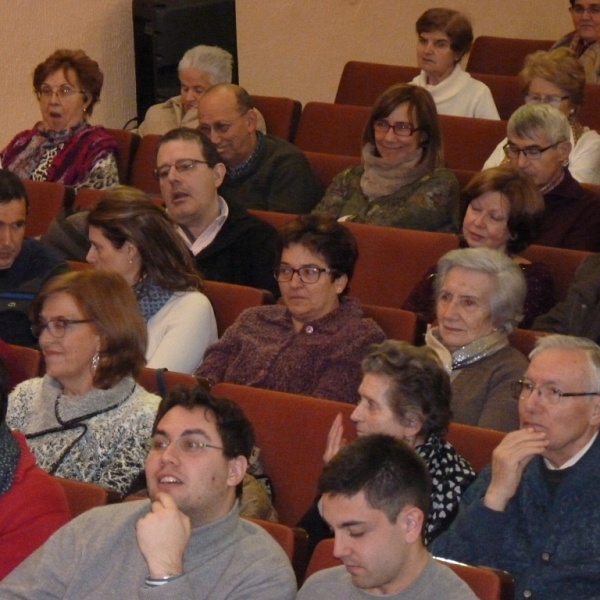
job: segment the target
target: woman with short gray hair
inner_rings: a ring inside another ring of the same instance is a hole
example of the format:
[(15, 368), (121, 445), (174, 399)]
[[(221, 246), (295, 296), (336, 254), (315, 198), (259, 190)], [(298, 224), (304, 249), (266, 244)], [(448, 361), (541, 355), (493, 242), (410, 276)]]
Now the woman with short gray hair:
[(508, 336), (522, 319), (526, 285), (522, 272), (509, 257), (497, 251), (482, 247), (454, 250), (444, 255), (439, 261), (436, 279), (436, 304), (438, 325), (427, 332), (425, 343), (436, 351), (450, 376), (452, 388), (452, 408), (456, 422), (505, 431), (510, 431), (518, 428), (517, 402), (511, 396), (511, 384), (520, 378), (527, 368), (525, 356), (509, 345)]

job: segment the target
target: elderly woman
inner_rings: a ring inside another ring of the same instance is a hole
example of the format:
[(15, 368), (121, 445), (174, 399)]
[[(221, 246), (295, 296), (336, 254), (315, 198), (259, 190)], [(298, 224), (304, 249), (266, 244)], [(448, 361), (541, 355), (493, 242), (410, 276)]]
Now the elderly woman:
[(438, 325), (427, 332), (426, 344), (435, 350), (450, 376), (452, 388), (452, 411), (457, 422), (504, 431), (509, 431), (519, 428), (517, 404), (511, 394), (511, 385), (522, 376), (527, 367), (525, 356), (509, 345), (508, 336), (522, 317), (526, 285), (521, 269), (506, 255), (491, 249), (483, 247), (479, 248), (454, 250), (444, 255), (438, 263), (436, 280), (437, 316)]
[[(388, 340), (371, 347), (362, 362), (363, 378), (359, 388), (360, 402), (351, 416), (358, 435), (387, 434), (403, 440), (417, 451), (429, 468), (432, 478), (432, 502), (424, 533), (427, 544), (450, 525), (457, 512), (461, 495), (476, 476), (469, 463), (442, 437), (446, 434), (451, 418), (451, 388), (448, 376), (434, 351), (426, 347), (417, 348), (403, 341)], [(320, 516), (315, 503), (298, 524), (309, 533), (310, 544), (313, 548), (323, 537), (331, 537), (331, 531)], [(337, 453), (343, 442), (343, 428), (341, 415), (337, 415), (329, 434), (324, 459), (326, 463)]]
[(40, 466), (49, 473), (62, 477), (94, 483), (125, 494), (134, 489), (136, 479), (143, 468), (146, 454), (145, 441), (151, 434), (153, 421), (160, 399), (140, 387), (133, 378), (145, 363), (146, 330), (131, 289), (119, 274), (107, 271), (84, 270), (60, 275), (46, 284), (38, 296), (32, 310), (33, 321), (32, 330), (38, 336), (46, 367), (45, 377), (26, 380), (10, 394), (7, 422), (10, 427), (23, 432)]
[(600, 32), (600, 5), (592, 0), (570, 0), (571, 5), (569, 9), (573, 20), (574, 30), (566, 35), (555, 43), (552, 49), (566, 47), (572, 51), (584, 68), (586, 81), (592, 83), (600, 83), (600, 43), (598, 39)]
[(371, 319), (364, 318), (358, 301), (346, 297), (358, 255), (356, 241), (348, 229), (331, 218), (315, 215), (303, 215), (288, 223), (280, 232), (278, 242), (278, 263), (275, 269), (275, 277), (279, 284), (283, 305), (257, 307), (246, 310), (215, 345), (208, 349), (203, 363), (195, 373), (212, 383), (229, 382), (347, 402), (356, 402), (360, 373), (360, 362), (370, 344), (383, 341), (385, 334)]
[(118, 183), (118, 176), (116, 158), (117, 143), (103, 127), (90, 125), (87, 120), (92, 114), (94, 105), (99, 101), (103, 82), (103, 75), (97, 63), (80, 50), (57, 50), (35, 68), (33, 79), (33, 86), (39, 102), (42, 119), (33, 129), (19, 133), (0, 154), (1, 165), (21, 178), (62, 183), (77, 188), (89, 187), (99, 189), (108, 187)]
[(459, 186), (455, 175), (444, 167), (441, 136), (436, 108), (431, 96), (425, 89), (409, 84), (398, 84), (386, 90), (375, 103), (363, 133), (362, 165), (348, 169), (337, 175), (313, 212), (327, 214), (339, 219), (385, 226), (434, 231), (456, 231), (458, 223), (458, 202)]
[[(152, 106), (148, 109), (144, 121), (140, 124), (138, 132), (141, 136), (150, 134), (163, 135), (173, 129), (184, 127), (197, 129), (199, 125), (197, 110), (198, 99), (210, 88), (221, 83), (231, 83), (232, 77), (233, 56), (225, 50), (216, 46), (199, 45), (188, 50), (184, 55), (178, 65), (178, 75), (181, 86), (181, 95), (173, 97), (163, 103)], [(257, 114), (258, 118), (257, 129), (266, 134), (266, 127), (263, 117), (257, 110), (253, 109)]]
[(134, 290), (142, 316), (148, 328), (148, 345), (146, 351), (147, 366), (192, 374), (202, 360), (206, 348), (217, 340), (217, 328), (213, 309), (207, 297), (202, 293), (203, 283), (195, 268), (193, 260), (165, 210), (153, 203), (145, 193), (130, 187), (120, 186), (106, 192), (87, 218), (91, 247), (86, 258), (94, 267), (116, 270)]
[[(544, 263), (533, 263), (519, 255), (538, 236), (544, 210), (544, 202), (541, 194), (530, 178), (509, 166), (505, 165), (483, 171), (475, 175), (463, 191), (463, 218), (461, 246), (470, 248), (485, 247), (507, 254), (521, 269), (527, 285), (527, 293), (524, 306), (524, 316), (519, 326), (528, 329), (536, 317), (547, 312), (554, 303), (553, 279), (548, 268)], [(433, 266), (416, 286), (402, 307), (417, 313), (429, 323), (436, 318), (434, 284), (437, 266)]]
[(421, 73), (410, 82), (422, 87), (431, 93), (439, 114), (499, 120), (499, 115), (490, 90), (485, 84), (473, 78), (460, 67), (460, 61), (471, 48), (473, 37), (471, 24), (465, 15), (454, 10), (443, 8), (434, 8), (426, 11), (417, 19), (416, 30), (418, 35), (417, 50), (417, 58)]
[[(526, 58), (524, 67), (519, 75), (519, 80), (526, 104), (548, 104), (560, 110), (569, 121), (571, 150), (566, 165), (572, 175), (578, 182), (600, 184), (600, 134), (582, 125), (577, 118), (584, 101), (584, 91), (586, 82), (584, 69), (571, 52), (564, 48), (548, 51), (537, 51)], [(484, 165), (485, 169), (509, 160), (504, 151), (506, 139), (499, 144)]]

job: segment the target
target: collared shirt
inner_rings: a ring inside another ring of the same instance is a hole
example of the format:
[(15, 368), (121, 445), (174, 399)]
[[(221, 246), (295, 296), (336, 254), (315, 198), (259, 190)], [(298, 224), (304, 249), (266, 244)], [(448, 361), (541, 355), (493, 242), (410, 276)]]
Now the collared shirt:
[(592, 445), (598, 435), (598, 430), (590, 440), (579, 452), (566, 462), (562, 465), (560, 467), (556, 467), (549, 462), (548, 459), (544, 458), (544, 462), (546, 466), (549, 470), (561, 470), (565, 469), (574, 465), (582, 458)]
[(229, 207), (223, 198), (218, 196), (219, 214), (215, 220), (192, 242), (182, 227), (178, 225), (177, 230), (180, 235), (195, 257), (198, 254), (212, 243), (223, 226), (229, 214)]
[(256, 147), (250, 156), (242, 165), (235, 169), (227, 169), (227, 173), (232, 180), (234, 180), (241, 175), (247, 170), (252, 167), (262, 146), (262, 141), (263, 135), (260, 131), (256, 131), (257, 141)]

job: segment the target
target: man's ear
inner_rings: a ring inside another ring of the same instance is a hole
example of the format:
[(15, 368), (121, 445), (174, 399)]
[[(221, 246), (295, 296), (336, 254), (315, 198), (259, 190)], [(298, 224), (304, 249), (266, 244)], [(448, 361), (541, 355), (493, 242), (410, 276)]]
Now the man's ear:
[(255, 108), (248, 110), (244, 116), (249, 131), (252, 132), (256, 131), (257, 127), (258, 117)]
[(557, 144), (557, 149), (561, 162), (565, 163), (568, 159), (571, 152), (572, 146), (570, 141), (564, 141)]
[(222, 183), (226, 173), (226, 166), (222, 163), (217, 163), (212, 169), (215, 182), (215, 186), (218, 188)]
[(243, 479), (245, 474), (248, 467), (248, 461), (244, 456), (240, 455), (235, 458), (228, 460), (228, 466), (229, 472), (227, 482), (229, 486), (234, 487), (238, 485)]
[(600, 396), (595, 396), (593, 401), (591, 414), (590, 419), (590, 425), (594, 426), (598, 426), (600, 423)]
[(414, 543), (421, 539), (422, 530), (424, 522), (424, 514), (420, 509), (414, 506), (407, 506), (398, 514), (397, 523), (402, 529), (405, 541), (410, 544)]

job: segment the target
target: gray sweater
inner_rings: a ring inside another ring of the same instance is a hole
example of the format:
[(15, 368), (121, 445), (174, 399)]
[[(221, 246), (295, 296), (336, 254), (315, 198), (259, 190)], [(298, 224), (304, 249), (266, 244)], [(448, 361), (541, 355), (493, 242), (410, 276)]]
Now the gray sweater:
[(0, 584), (0, 599), (47, 600), (58, 598), (69, 600), (95, 599), (106, 600), (156, 599), (163, 600), (293, 600), (296, 592), (295, 577), (289, 562), (281, 547), (258, 525), (239, 519), (237, 506), (218, 521), (193, 530), (184, 557), (184, 577), (158, 587), (150, 588), (144, 583), (148, 573), (147, 565), (138, 548), (135, 529), (136, 522), (149, 512), (150, 501), (138, 501), (94, 509), (85, 513), (62, 528), (5, 579)]

